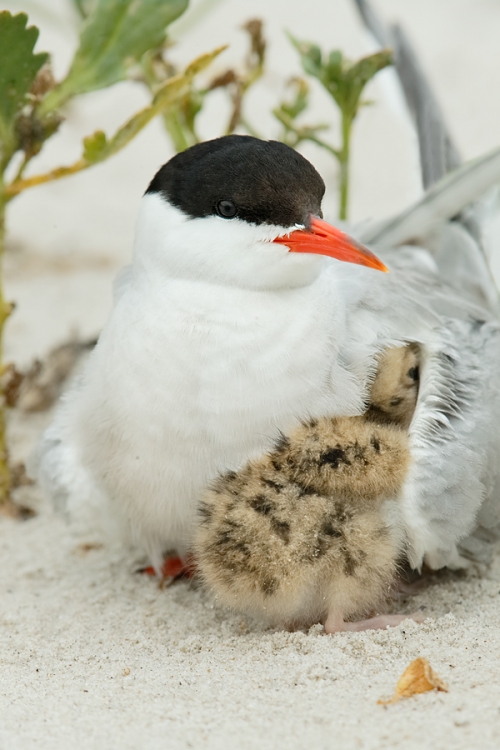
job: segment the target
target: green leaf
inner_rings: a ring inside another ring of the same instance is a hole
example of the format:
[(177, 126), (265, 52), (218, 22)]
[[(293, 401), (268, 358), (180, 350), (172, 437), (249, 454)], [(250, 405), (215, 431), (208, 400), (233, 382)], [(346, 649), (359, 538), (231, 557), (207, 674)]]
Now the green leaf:
[(82, 18), (86, 18), (89, 15), (90, 11), (91, 4), (90, 0), (73, 0), (75, 6), (78, 12)]
[(337, 79), (341, 76), (342, 72), (342, 64), (343, 60), (342, 51), (336, 50), (330, 53), (327, 65), (326, 66), (326, 72), (329, 78), (333, 80)]
[(378, 52), (361, 59), (355, 63), (348, 65), (344, 71), (342, 85), (339, 92), (340, 96), (337, 100), (342, 108), (348, 112), (354, 119), (360, 106), (360, 99), (365, 86), (375, 75), (378, 72), (392, 63), (392, 54), (391, 50), (382, 50)]
[(102, 160), (104, 154), (108, 143), (106, 135), (103, 131), (100, 130), (83, 139), (84, 148), (83, 153), (83, 158), (90, 163), (95, 163)]
[(353, 85), (364, 87), (367, 83), (378, 72), (392, 63), (392, 50), (385, 49), (361, 59), (352, 65), (347, 72), (346, 79)]
[(41, 110), (45, 113), (61, 105), (72, 96), (107, 87), (126, 78), (129, 67), (138, 62), (147, 51), (162, 46), (165, 40), (167, 26), (185, 11), (189, 0), (95, 0), (90, 14), (83, 25), (79, 45), (67, 77), (46, 99), (42, 104)]
[(289, 39), (298, 51), (301, 57), (302, 64), (306, 72), (313, 76), (317, 77), (320, 75), (322, 64), (322, 55), (321, 50), (318, 46), (311, 43), (298, 40), (290, 34), (288, 34)]
[(330, 53), (327, 60), (323, 61), (319, 48), (307, 42), (302, 42), (290, 37), (292, 42), (300, 54), (302, 65), (306, 73), (318, 79), (327, 90), (340, 108), (344, 116), (351, 120), (355, 117), (360, 105), (359, 101), (363, 90), (368, 81), (380, 70), (392, 63), (392, 50), (383, 50), (361, 59), (355, 63), (351, 63), (344, 58), (341, 51), (335, 50)]
[(25, 28), (29, 17), (23, 13), (13, 16), (7, 11), (1, 11), (0, 16), (0, 148), (4, 159), (8, 158), (16, 147), (15, 130), (15, 120), (26, 101), (27, 95), (39, 70), (49, 57), (46, 53), (32, 54), (39, 33), (36, 27)]

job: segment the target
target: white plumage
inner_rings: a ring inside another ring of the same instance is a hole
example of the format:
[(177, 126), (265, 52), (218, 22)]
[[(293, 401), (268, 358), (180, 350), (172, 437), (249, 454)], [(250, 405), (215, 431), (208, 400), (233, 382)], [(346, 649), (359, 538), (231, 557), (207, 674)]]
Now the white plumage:
[[(280, 429), (288, 429), (301, 419), (323, 413), (357, 414), (363, 409), (366, 383), (378, 346), (376, 333), (359, 318), (354, 348), (361, 348), (365, 363), (345, 344), (347, 308), (338, 302), (343, 296), (344, 277), (334, 275), (319, 256), (289, 254), (286, 247), (266, 241), (283, 230), (256, 227), (217, 219), (188, 220), (156, 194), (144, 196), (133, 263), (120, 287), (114, 308), (75, 392), (69, 395), (51, 432), (62, 439), (52, 449), (64, 451), (74, 445), (75, 478), (84, 466), (127, 519), (134, 534), (158, 565), (162, 552), (172, 546), (187, 551), (199, 492), (223, 469), (237, 468), (244, 460), (268, 448)], [(218, 272), (237, 276), (243, 252), (255, 261), (246, 264), (238, 287), (217, 278)], [(70, 506), (79, 502), (80, 487), (87, 482), (80, 478), (70, 482)], [(214, 264), (216, 279), (208, 267), (198, 274), (198, 257), (203, 253)], [(51, 450), (43, 461), (54, 461)], [(189, 278), (191, 261), (194, 278)]]

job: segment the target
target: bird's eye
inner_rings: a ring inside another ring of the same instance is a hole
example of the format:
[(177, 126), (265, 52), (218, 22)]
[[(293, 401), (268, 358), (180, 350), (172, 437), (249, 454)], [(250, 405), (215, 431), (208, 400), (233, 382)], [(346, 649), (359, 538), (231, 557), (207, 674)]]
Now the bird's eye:
[(232, 201), (228, 200), (222, 200), (217, 203), (216, 208), (217, 214), (223, 218), (229, 219), (234, 217), (237, 213), (237, 209), (235, 205)]

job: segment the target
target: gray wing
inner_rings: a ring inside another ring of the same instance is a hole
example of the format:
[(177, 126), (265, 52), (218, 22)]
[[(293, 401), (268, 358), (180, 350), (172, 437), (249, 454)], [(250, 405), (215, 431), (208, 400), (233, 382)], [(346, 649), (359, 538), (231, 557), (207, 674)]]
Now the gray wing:
[(480, 229), (476, 222), (471, 204), (492, 187), (500, 183), (500, 148), (456, 169), (430, 188), (421, 199), (400, 214), (382, 223), (363, 228), (359, 236), (360, 240), (366, 244), (382, 248), (397, 247), (408, 243), (421, 245), (431, 253), (444, 280), (464, 297), (488, 308), (495, 317), (500, 318), (499, 295), (480, 241), (476, 235)]
[[(417, 336), (423, 352), (419, 397), (410, 433), (413, 462), (405, 488), (403, 511), (409, 542), (410, 563), (417, 568), (425, 561), (433, 568), (459, 565), (463, 554), (482, 559), (491, 537), (487, 531), (500, 523), (499, 470), (497, 457), (500, 447), (500, 391), (497, 374), (500, 369), (500, 309), (497, 291), (481, 245), (480, 228), (475, 215), (475, 203), (485, 191), (500, 181), (500, 149), (463, 166), (436, 100), (405, 34), (400, 27), (388, 28), (366, 0), (355, 0), (365, 23), (382, 45), (394, 47), (396, 68), (418, 135), (423, 182), (427, 190), (422, 199), (401, 214), (381, 224), (363, 229), (361, 240), (372, 245), (379, 254), (393, 259), (396, 271), (392, 289), (387, 289), (388, 299), (394, 299), (394, 309), (404, 305), (410, 289), (422, 305), (432, 309), (439, 319), (433, 326), (423, 326)], [(435, 265), (434, 273), (416, 272), (408, 249), (391, 250), (408, 243), (416, 244), (427, 250)], [(400, 324), (394, 319), (394, 332)], [(403, 293), (394, 287), (398, 282)]]
[(410, 564), (418, 568), (423, 560), (432, 568), (459, 566), (461, 552), (456, 545), (476, 529), (481, 508), (486, 503), (490, 509), (490, 518), (479, 520), (492, 526), (498, 524), (498, 498), (496, 494), (500, 432), (497, 427), (500, 416), (500, 390), (496, 384), (500, 365), (500, 328), (497, 323), (476, 319), (464, 320), (444, 319), (442, 326), (434, 332), (434, 340), (425, 343), (418, 404), (410, 429), (410, 444), (413, 463), (405, 486), (403, 512), (409, 539)]
[(489, 530), (500, 523), (499, 471), (500, 435), (500, 389), (497, 382), (500, 369), (500, 324), (488, 309), (462, 296), (444, 282), (427, 251), (414, 247), (406, 247), (380, 253), (390, 269), (390, 274), (375, 274), (356, 300), (349, 340), (360, 340), (362, 335), (358, 327), (375, 326), (380, 349), (404, 341), (419, 343), (422, 354), (420, 386), (415, 414), (409, 429), (410, 448), (413, 461), (403, 492), (402, 509), (409, 546), (409, 560), (413, 567), (419, 568), (424, 560), (432, 568), (461, 566), (463, 554), (483, 560), (491, 548)]

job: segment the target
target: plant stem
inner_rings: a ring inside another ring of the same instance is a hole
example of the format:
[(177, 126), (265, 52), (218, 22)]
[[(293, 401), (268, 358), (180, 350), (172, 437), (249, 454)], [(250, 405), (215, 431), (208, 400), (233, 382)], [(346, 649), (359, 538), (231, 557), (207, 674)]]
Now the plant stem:
[(4, 208), (5, 210), (5, 203), (26, 189), (32, 187), (70, 175), (74, 174), (93, 165), (94, 164), (83, 159), (81, 159), (70, 166), (57, 168), (47, 173), (33, 176), (34, 177), (14, 181), (4, 188), (3, 192)]
[(331, 153), (334, 157), (340, 161), (340, 152), (329, 144), (323, 140), (314, 135), (306, 135), (299, 140), (308, 140), (323, 148)]
[(184, 151), (192, 144), (188, 142), (185, 132), (179, 118), (179, 114), (176, 107), (172, 106), (169, 111), (164, 112), (162, 116), (163, 117), (164, 125), (173, 143), (175, 151), (178, 153)]
[(349, 177), (350, 141), (353, 118), (348, 114), (342, 111), (342, 147), (338, 153), (338, 157), (340, 168), (340, 199), (339, 216), (340, 220), (347, 220), (348, 212), (349, 184)]
[[(10, 500), (11, 479), (8, 458), (8, 453), (6, 435), (6, 400), (3, 385), (0, 380), (0, 507), (6, 508), (9, 504)], [(3, 273), (2, 275), (5, 237), (5, 214), (6, 200), (3, 188), (3, 178), (0, 176), (0, 375), (4, 373), (3, 356), (3, 333), (5, 323), (11, 312), (11, 306), (6, 303), (3, 294)]]
[(12, 182), (16, 182), (22, 179), (25, 171), (32, 157), (25, 154), (24, 155), (23, 160)]
[[(174, 148), (177, 153), (184, 151), (190, 146), (197, 142), (196, 136), (193, 138), (193, 142), (189, 142), (188, 138), (179, 115), (179, 107), (177, 102), (172, 104), (169, 108), (162, 113), (162, 118), (164, 126), (172, 141)], [(142, 62), (142, 69), (144, 76), (144, 80), (153, 96), (160, 86), (162, 82), (155, 71), (153, 63), (153, 59), (150, 55), (146, 55)]]
[(46, 117), (49, 113), (54, 112), (62, 107), (72, 96), (72, 90), (66, 86), (64, 81), (50, 91), (48, 93), (43, 99), (38, 106), (38, 113), (41, 118)]

